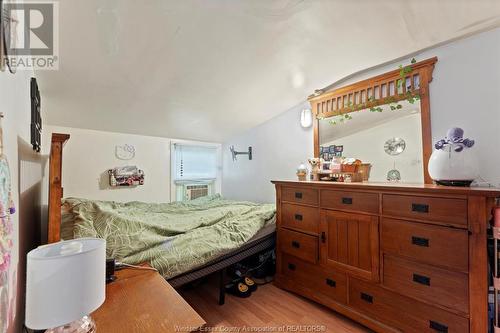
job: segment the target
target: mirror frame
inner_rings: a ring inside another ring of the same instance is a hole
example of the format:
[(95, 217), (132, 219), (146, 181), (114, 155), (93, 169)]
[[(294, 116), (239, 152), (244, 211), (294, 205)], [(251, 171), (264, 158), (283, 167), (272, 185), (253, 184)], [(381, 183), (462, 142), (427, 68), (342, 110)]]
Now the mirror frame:
[[(317, 91), (308, 98), (314, 117), (313, 123), (314, 127), (314, 156), (319, 158), (319, 121), (324, 118), (340, 115), (407, 99), (407, 95), (420, 96), (420, 102), (422, 133), (423, 163), (424, 183), (432, 183), (428, 170), (428, 162), (432, 152), (432, 142), (430, 108), (429, 85), (433, 78), (432, 76), (437, 57), (428, 59), (409, 65), (411, 69), (405, 75), (404, 84), (397, 88), (397, 82), (402, 79), (400, 75), (400, 69), (393, 70), (352, 84), (329, 91)], [(415, 84), (417, 79), (419, 84)]]

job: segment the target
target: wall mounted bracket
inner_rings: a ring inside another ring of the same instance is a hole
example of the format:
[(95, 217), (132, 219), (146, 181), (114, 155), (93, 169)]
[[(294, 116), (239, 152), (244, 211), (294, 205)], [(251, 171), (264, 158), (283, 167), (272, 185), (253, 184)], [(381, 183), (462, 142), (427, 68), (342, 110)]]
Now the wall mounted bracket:
[(248, 152), (243, 152), (235, 151), (235, 150), (234, 146), (231, 146), (230, 149), (232, 156), (233, 161), (236, 161), (237, 159), (237, 155), (248, 155), (249, 160), (252, 160), (252, 146), (248, 147)]

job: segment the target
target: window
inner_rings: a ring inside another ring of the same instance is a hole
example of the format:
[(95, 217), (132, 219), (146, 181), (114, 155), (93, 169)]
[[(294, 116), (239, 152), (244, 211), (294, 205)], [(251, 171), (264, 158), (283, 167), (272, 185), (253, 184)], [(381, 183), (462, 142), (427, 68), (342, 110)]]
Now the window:
[(220, 193), (220, 178), (221, 145), (181, 141), (177, 141), (171, 143), (171, 172), (172, 176), (171, 191), (172, 201), (182, 201), (194, 199), (211, 194)]

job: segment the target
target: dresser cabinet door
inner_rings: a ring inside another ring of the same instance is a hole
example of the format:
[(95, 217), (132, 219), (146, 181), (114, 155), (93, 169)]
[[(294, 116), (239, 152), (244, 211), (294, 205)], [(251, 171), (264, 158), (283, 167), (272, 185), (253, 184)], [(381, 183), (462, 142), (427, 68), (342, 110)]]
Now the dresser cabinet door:
[(320, 256), (322, 264), (333, 268), (345, 270), (351, 275), (373, 280), (378, 282), (379, 278), (379, 228), (378, 217), (368, 215), (322, 210), (321, 214), (320, 241)]

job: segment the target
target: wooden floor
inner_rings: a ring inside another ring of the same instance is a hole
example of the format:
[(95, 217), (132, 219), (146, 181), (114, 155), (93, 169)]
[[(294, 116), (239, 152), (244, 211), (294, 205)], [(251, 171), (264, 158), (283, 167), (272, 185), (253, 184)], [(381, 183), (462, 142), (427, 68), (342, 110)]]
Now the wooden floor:
[[(265, 332), (312, 332), (363, 333), (372, 331), (331, 310), (292, 293), (279, 289), (271, 283), (261, 286), (248, 298), (239, 298), (227, 294), (225, 305), (219, 306), (217, 302), (218, 296), (217, 277), (212, 277), (193, 288), (179, 291), (185, 299), (205, 320), (208, 328), (214, 328), (211, 332), (237, 332), (234, 328), (241, 328), (246, 327), (246, 331)], [(307, 330), (308, 327), (303, 327), (303, 330), (297, 330), (299, 325), (307, 325), (315, 330)]]

